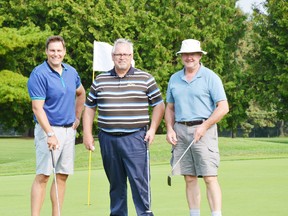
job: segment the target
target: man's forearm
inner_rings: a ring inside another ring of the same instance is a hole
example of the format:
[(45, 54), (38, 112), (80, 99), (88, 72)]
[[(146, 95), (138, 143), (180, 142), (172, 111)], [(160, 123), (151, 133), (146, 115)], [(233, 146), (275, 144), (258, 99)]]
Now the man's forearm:
[(219, 122), (229, 111), (229, 106), (227, 101), (220, 101), (217, 106), (213, 113), (212, 114), (203, 124), (204, 125), (208, 128), (209, 128), (213, 125)]
[(173, 129), (173, 128), (175, 121), (175, 116), (174, 109), (172, 105), (167, 105), (165, 112), (165, 122), (167, 130), (168, 131), (172, 129)]
[(84, 107), (85, 99), (85, 91), (83, 87), (84, 86), (80, 86), (78, 90), (77, 88), (76, 97), (75, 114), (77, 119), (80, 120), (81, 118)]
[(82, 119), (83, 123), (83, 132), (84, 136), (86, 134), (92, 134), (93, 123), (95, 114), (95, 109), (87, 107), (85, 107), (84, 110)]
[(151, 120), (150, 129), (154, 130), (155, 134), (156, 132), (156, 131), (160, 124), (162, 119), (163, 119), (165, 108), (164, 102), (161, 103), (157, 105), (153, 108), (152, 116)]

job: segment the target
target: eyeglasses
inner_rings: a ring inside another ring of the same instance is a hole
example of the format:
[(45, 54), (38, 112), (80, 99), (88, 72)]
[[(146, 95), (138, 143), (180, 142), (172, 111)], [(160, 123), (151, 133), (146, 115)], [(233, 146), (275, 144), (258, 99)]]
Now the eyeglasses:
[(115, 57), (120, 58), (121, 57), (125, 57), (126, 58), (131, 56), (133, 54), (120, 53), (117, 53), (113, 54)]

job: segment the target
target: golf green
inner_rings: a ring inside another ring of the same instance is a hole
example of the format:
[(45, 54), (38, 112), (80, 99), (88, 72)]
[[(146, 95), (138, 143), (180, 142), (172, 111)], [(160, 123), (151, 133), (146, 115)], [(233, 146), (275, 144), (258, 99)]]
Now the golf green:
[[(278, 159), (241, 160), (229, 161), (222, 161), (219, 173), (219, 181), (221, 185), (223, 194), (223, 215), (234, 216), (282, 216), (287, 215), (288, 209), (288, 158)], [(109, 215), (109, 187), (103, 169), (92, 169), (91, 180), (91, 205), (87, 206), (88, 196), (88, 171), (75, 171), (74, 175), (70, 176), (67, 185), (66, 195), (62, 213), (63, 216), (82, 216)], [(188, 215), (189, 213), (185, 196), (185, 188), (183, 177), (177, 176), (172, 176), (172, 187), (167, 186), (167, 176), (170, 171), (169, 163), (161, 165), (151, 165), (152, 209), (156, 216), (175, 216)], [(30, 190), (34, 175), (0, 176), (0, 215), (6, 216), (25, 215), (30, 215)], [(205, 193), (205, 187), (201, 178), (202, 200), (201, 211), (202, 215), (210, 215), (210, 212)], [(47, 194), (42, 211), (42, 215), (51, 215), (51, 207), (49, 196), (49, 188), (47, 188)], [(128, 190), (129, 204), (129, 215), (134, 216), (136, 215), (134, 208), (130, 190)], [(51, 177), (49, 184), (50, 185), (52, 178)]]

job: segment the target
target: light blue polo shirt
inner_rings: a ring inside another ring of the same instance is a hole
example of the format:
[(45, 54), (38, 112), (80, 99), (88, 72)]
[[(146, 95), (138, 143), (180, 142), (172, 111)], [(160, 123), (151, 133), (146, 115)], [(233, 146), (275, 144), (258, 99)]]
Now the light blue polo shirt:
[[(63, 70), (61, 75), (49, 67), (48, 63), (45, 60), (42, 64), (35, 67), (30, 76), (27, 84), (29, 93), (31, 100), (45, 100), (44, 107), (46, 114), (51, 125), (64, 125), (72, 123), (75, 121), (75, 105), (76, 89), (81, 85), (81, 81), (79, 76), (77, 72), (74, 68), (67, 64), (62, 64)], [(35, 116), (34, 115), (34, 120), (38, 122)]]
[(201, 64), (200, 68), (190, 83), (185, 79), (185, 73), (184, 68), (172, 75), (169, 81), (167, 90), (166, 101), (168, 103), (174, 103), (175, 115), (175, 121), (191, 121), (205, 119), (209, 118), (211, 114), (212, 114), (216, 107), (216, 103), (220, 101), (227, 100), (224, 88), (221, 80), (219, 76), (211, 70), (205, 67)]

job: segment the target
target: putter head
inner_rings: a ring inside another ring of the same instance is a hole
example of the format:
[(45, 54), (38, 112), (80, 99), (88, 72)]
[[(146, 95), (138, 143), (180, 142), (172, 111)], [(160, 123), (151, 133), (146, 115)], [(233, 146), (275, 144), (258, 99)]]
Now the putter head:
[(169, 175), (168, 174), (167, 181), (168, 186), (171, 186), (171, 176)]

